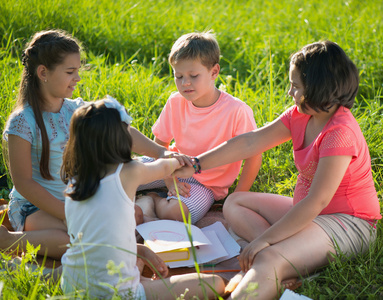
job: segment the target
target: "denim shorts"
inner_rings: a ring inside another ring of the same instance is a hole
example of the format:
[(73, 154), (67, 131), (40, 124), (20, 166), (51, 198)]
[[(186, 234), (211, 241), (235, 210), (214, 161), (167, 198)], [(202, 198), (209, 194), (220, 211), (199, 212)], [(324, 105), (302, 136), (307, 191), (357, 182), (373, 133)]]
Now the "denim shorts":
[(26, 217), (34, 213), (40, 209), (25, 199), (16, 198), (12, 198), (9, 204), (9, 208), (8, 213), (9, 219), (12, 226), (15, 231), (23, 231), (25, 223)]

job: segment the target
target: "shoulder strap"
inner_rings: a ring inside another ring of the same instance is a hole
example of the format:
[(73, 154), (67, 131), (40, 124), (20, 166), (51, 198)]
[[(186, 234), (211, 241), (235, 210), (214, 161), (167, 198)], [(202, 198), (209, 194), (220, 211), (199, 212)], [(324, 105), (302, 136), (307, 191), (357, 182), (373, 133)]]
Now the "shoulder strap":
[(115, 174), (118, 174), (119, 175), (121, 171), (124, 164), (125, 163), (120, 163), (116, 170)]

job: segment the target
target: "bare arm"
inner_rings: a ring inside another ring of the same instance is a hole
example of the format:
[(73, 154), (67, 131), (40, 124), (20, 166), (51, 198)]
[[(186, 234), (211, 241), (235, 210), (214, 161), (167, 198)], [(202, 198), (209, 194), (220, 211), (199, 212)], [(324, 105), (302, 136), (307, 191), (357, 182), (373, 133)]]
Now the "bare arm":
[(158, 143), (155, 142), (147, 137), (135, 128), (134, 127), (130, 127), (130, 133), (132, 137), (133, 141), (133, 147), (132, 151), (141, 155), (144, 155), (156, 158), (164, 157), (167, 150), (167, 147), (162, 146), (162, 144)]
[(238, 136), (231, 139), (217, 147), (199, 156), (202, 170), (209, 169), (222, 165), (249, 158), (252, 156), (261, 154), (267, 150), (276, 146), (290, 139), (291, 137), (290, 131), (286, 128), (284, 124), (278, 119), (268, 125), (261, 128)]
[[(204, 153), (198, 156), (201, 166), (202, 171), (241, 160), (250, 158), (250, 157), (262, 154), (263, 152), (291, 139), (291, 133), (281, 121), (278, 119), (261, 128), (235, 137), (223, 143), (215, 148)], [(192, 176), (194, 172), (194, 169), (190, 167), (185, 167), (176, 171), (175, 175), (179, 177), (186, 178)]]
[(150, 268), (155, 275), (153, 279), (157, 279), (167, 277), (168, 273), (168, 269), (166, 265), (162, 259), (157, 255), (149, 248), (146, 246), (141, 244), (137, 244), (137, 252), (139, 257), (143, 258), (144, 263)]
[(351, 156), (328, 156), (320, 159), (318, 165), (310, 190), (307, 196), (296, 205), (284, 216), (277, 222), (268, 229), (259, 237), (250, 243), (243, 252), (240, 257), (241, 265), (244, 269), (249, 268), (255, 255), (262, 249), (279, 242), (295, 234), (303, 229), (329, 204), (340, 184), (351, 161)]
[(156, 161), (147, 163), (143, 163), (134, 160), (124, 165), (120, 175), (125, 191), (130, 198), (130, 199), (134, 199), (138, 186), (144, 184), (152, 182), (156, 180), (164, 178), (171, 175), (177, 168), (182, 166), (176, 158), (169, 158), (167, 159), (157, 159)]
[[(192, 167), (192, 162), (190, 158), (190, 157), (187, 156), (179, 153), (167, 150), (162, 154), (164, 155), (159, 157), (162, 158), (168, 158), (172, 157), (177, 158), (177, 160), (182, 164), (180, 165), (185, 165), (185, 164), (191, 167)], [(168, 149), (170, 144), (168, 143), (166, 143), (156, 137), (154, 138), (154, 142), (167, 149)], [(167, 186), (169, 185), (167, 184), (166, 184)]]
[(235, 192), (245, 191), (249, 191), (258, 173), (261, 166), (262, 160), (262, 155), (257, 155), (246, 159), (243, 166), (241, 175), (236, 188), (234, 191)]
[(133, 141), (133, 147), (132, 151), (140, 155), (144, 155), (155, 158), (164, 158), (175, 157), (179, 160), (182, 165), (186, 164), (192, 166), (191, 160), (187, 157), (183, 155), (178, 155), (178, 154), (168, 150), (169, 144), (165, 143), (155, 137), (154, 141), (150, 139), (144, 135), (139, 131), (133, 127), (130, 127), (130, 133), (132, 137)]
[(8, 147), (10, 171), (13, 183), (19, 193), (33, 204), (42, 210), (62, 220), (65, 220), (65, 214), (64, 203), (51, 194), (32, 178), (31, 144), (27, 141), (16, 135), (8, 135)]
[(154, 142), (166, 148), (167, 150), (169, 147), (170, 143), (166, 143), (156, 137), (154, 138)]
[(148, 183), (150, 182), (167, 177), (167, 176), (171, 176), (173, 172), (181, 166), (180, 162), (175, 158), (169, 158), (167, 159), (159, 159), (155, 161), (150, 163), (142, 164), (140, 171), (141, 178), (143, 182), (139, 184), (142, 184)]

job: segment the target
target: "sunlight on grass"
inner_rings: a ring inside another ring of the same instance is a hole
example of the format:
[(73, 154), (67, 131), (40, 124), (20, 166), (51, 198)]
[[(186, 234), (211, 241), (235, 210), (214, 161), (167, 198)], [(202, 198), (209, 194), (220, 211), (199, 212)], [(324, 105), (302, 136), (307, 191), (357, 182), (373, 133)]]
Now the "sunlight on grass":
[[(236, 2), (225, 0), (180, 1), (152, 0), (145, 1), (99, 0), (96, 5), (90, 1), (61, 0), (53, 1), (31, 0), (13, 0), (0, 2), (0, 80), (0, 124), (3, 128), (17, 96), (22, 68), (21, 55), (24, 44), (36, 31), (52, 28), (61, 28), (70, 32), (83, 43), (87, 56), (80, 74), (82, 78), (73, 96), (89, 101), (94, 100), (109, 94), (123, 103), (134, 120), (132, 125), (152, 139), (151, 128), (170, 94), (176, 90), (167, 58), (173, 43), (178, 37), (187, 32), (213, 29), (221, 48), (221, 71), (216, 85), (246, 102), (253, 109), (257, 127), (262, 126), (273, 120), (293, 103), (287, 95), (289, 60), (290, 55), (304, 45), (318, 40), (329, 39), (338, 43), (357, 65), (360, 73), (360, 90), (354, 107), (352, 111), (360, 125), (370, 149), (373, 175), (379, 198), (383, 198), (383, 110), (382, 106), (383, 74), (382, 26), (383, 4), (379, 1), (317, 1), (311, 0), (277, 1), (247, 0)], [(337, 260), (328, 267), (324, 268), (319, 277), (304, 283), (298, 292), (313, 298), (328, 299), (383, 299), (383, 252), (382, 224), (378, 223), (379, 239), (368, 253), (359, 256), (354, 260)], [(43, 279), (40, 271), (23, 268), (8, 268), (7, 263), (12, 259), (7, 253), (1, 253), (0, 282), (4, 285), (0, 289), (2, 299), (26, 299), (26, 295), (39, 299), (61, 295), (61, 291), (57, 282)], [(292, 196), (297, 174), (289, 142), (264, 153), (261, 170), (251, 190)], [(2, 151), (0, 151), (0, 175), (8, 173)], [(23, 266), (33, 260), (33, 255), (23, 258)], [(0, 194), (6, 197), (9, 191), (5, 188)]]

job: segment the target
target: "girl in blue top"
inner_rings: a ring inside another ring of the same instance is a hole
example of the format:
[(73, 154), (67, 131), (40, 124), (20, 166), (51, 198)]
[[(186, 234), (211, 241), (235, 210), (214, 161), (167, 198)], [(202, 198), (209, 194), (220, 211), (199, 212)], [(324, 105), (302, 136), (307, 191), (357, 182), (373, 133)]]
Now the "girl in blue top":
[[(24, 66), (16, 107), (8, 119), (3, 135), (4, 140), (8, 142), (9, 168), (14, 186), (10, 195), (9, 212), (9, 218), (15, 232), (9, 232), (4, 226), (0, 226), (0, 248), (2, 249), (17, 245), (21, 251), (25, 248), (27, 239), (32, 245), (41, 245), (39, 253), (46, 254), (52, 258), (60, 259), (66, 248), (62, 246), (68, 244), (69, 239), (65, 222), (64, 201), (64, 194), (65, 186), (60, 177), (60, 169), (64, 148), (69, 137), (69, 123), (75, 109), (84, 104), (82, 99), (71, 100), (67, 98), (72, 96), (75, 87), (80, 80), (79, 71), (81, 64), (81, 48), (78, 42), (66, 32), (58, 30), (37, 32), (26, 46), (22, 56), (22, 62)], [(131, 132), (134, 141), (132, 151), (157, 158), (166, 156), (170, 153), (163, 147), (155, 143), (132, 127)], [(183, 158), (179, 158), (181, 165), (185, 163)], [(136, 216), (139, 224), (140, 216)]]
[[(72, 37), (63, 31), (51, 30), (36, 33), (24, 51), (22, 62), (24, 66), (16, 108), (10, 116), (2, 137), (8, 142), (9, 169), (14, 185), (10, 195), (9, 212), (9, 218), (13, 228), (18, 232), (5, 234), (5, 227), (1, 228), (2, 241), (0, 246), (8, 246), (20, 238), (19, 244), (24, 246), (26, 240), (33, 244), (41, 244), (40, 252), (44, 253), (49, 247), (49, 256), (59, 258), (65, 250), (57, 246), (67, 244), (69, 240), (66, 232), (63, 191), (66, 185), (61, 181), (59, 172), (62, 160), (62, 155), (68, 136), (69, 121), (75, 109), (84, 103), (81, 99), (73, 100), (65, 99), (71, 97), (76, 85), (80, 80), (79, 71), (81, 64), (80, 54), (81, 50), (79, 43)], [(29, 231), (25, 237), (21, 230)]]

